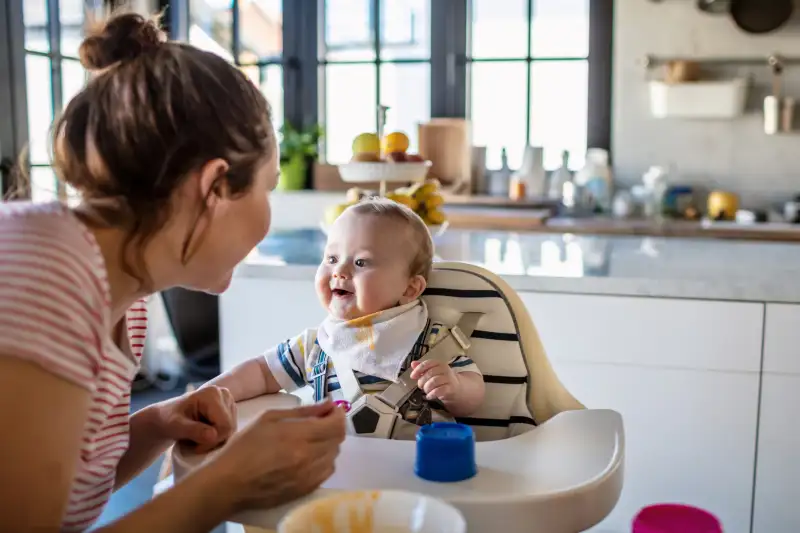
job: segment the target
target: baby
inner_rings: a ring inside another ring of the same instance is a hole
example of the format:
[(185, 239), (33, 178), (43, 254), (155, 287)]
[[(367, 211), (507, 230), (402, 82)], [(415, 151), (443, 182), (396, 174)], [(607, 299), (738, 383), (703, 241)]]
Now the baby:
[[(330, 229), (323, 259), (318, 269), (315, 282), (318, 296), (329, 316), (315, 329), (309, 329), (269, 350), (264, 356), (249, 360), (210, 382), (229, 389), (236, 401), (283, 390), (291, 392), (308, 385), (316, 388), (315, 399), (345, 400), (346, 381), (342, 372), (350, 372), (356, 377), (360, 395), (384, 391), (410, 368), (419, 388), (413, 408), (402, 411), (403, 419), (418, 425), (441, 419), (470, 416), (482, 403), (485, 391), (482, 375), (473, 361), (463, 354), (453, 354), (449, 364), (432, 359), (419, 362), (446, 328), (429, 320), (426, 304), (420, 299), (432, 270), (433, 242), (425, 223), (409, 208), (389, 200), (370, 199), (349, 207), (339, 216)], [(343, 378), (337, 377), (337, 366)]]

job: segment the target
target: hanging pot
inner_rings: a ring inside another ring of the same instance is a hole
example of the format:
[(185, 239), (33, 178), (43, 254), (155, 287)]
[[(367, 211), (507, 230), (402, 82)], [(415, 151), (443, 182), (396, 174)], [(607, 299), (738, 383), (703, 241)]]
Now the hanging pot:
[(730, 12), (731, 4), (731, 0), (696, 0), (697, 8), (701, 11), (711, 14), (726, 14)]
[(731, 0), (730, 12), (735, 24), (745, 32), (753, 34), (761, 34), (775, 31), (785, 24), (791, 17), (794, 9), (793, 0)]

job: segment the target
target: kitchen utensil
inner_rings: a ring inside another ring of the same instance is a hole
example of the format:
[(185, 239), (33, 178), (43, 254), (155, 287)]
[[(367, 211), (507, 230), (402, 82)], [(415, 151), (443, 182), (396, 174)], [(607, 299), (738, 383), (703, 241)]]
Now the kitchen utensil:
[(796, 103), (795, 99), (787, 97), (781, 101), (780, 120), (780, 128), (782, 132), (791, 132), (794, 128), (794, 115)]
[(315, 531), (322, 531), (334, 533), (370, 533), (378, 531), (402, 533), (466, 533), (466, 523), (464, 517), (456, 508), (441, 500), (421, 494), (409, 492), (388, 490), (382, 491), (333, 492), (330, 496), (313, 499), (288, 513), (277, 526), (278, 533), (307, 533)]
[(698, 9), (704, 12), (712, 14), (721, 14), (730, 13), (731, 1), (729, 0), (698, 0), (696, 2)]
[(666, 63), (665, 68), (665, 82), (670, 84), (691, 82), (699, 80), (700, 76), (700, 67), (699, 62), (682, 60), (674, 60)]
[(785, 24), (791, 17), (794, 8), (793, 0), (731, 0), (730, 12), (735, 23), (739, 28), (748, 33), (759, 34), (775, 31)]
[(488, 194), (486, 160), (486, 156), (487, 148), (484, 146), (473, 146), (471, 152), (471, 190), (473, 194), (480, 195), (484, 195)]
[(800, 223), (800, 194), (791, 200), (785, 203), (783, 207), (783, 215), (786, 222), (794, 224)]
[(726, 191), (716, 190), (709, 194), (707, 206), (707, 215), (709, 219), (717, 221), (730, 221), (735, 220), (739, 205), (739, 199), (736, 194)]
[(764, 101), (764, 132), (769, 135), (774, 135), (780, 130), (781, 122), (781, 103), (782, 79), (783, 65), (779, 58), (773, 56), (769, 58), (769, 63), (772, 69), (772, 94), (766, 97)]

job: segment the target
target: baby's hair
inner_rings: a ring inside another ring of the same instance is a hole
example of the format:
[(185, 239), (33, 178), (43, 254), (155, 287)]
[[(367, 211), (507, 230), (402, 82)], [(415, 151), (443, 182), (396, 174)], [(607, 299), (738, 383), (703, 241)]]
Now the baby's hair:
[(369, 197), (347, 209), (356, 214), (371, 215), (394, 220), (406, 225), (411, 230), (413, 239), (417, 247), (416, 253), (410, 264), (410, 274), (414, 276), (419, 275), (428, 281), (432, 268), (434, 246), (430, 232), (426, 224), (413, 210), (406, 206), (389, 199), (378, 197)]

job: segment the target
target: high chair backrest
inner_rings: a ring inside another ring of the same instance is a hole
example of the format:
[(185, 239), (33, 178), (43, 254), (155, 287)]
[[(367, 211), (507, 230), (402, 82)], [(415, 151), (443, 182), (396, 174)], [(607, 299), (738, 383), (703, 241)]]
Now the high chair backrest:
[(552, 369), (531, 318), (519, 296), (504, 280), (482, 267), (458, 262), (436, 262), (423, 298), (427, 304), (431, 319), (449, 326), (455, 325), (464, 312), (478, 312), (484, 314), (472, 335), (468, 354), (482, 372), (486, 386), (486, 395), (482, 407), (469, 418), (458, 420), (472, 426), (478, 440), (497, 440), (510, 437), (529, 430), (562, 411), (585, 408), (563, 386)]

